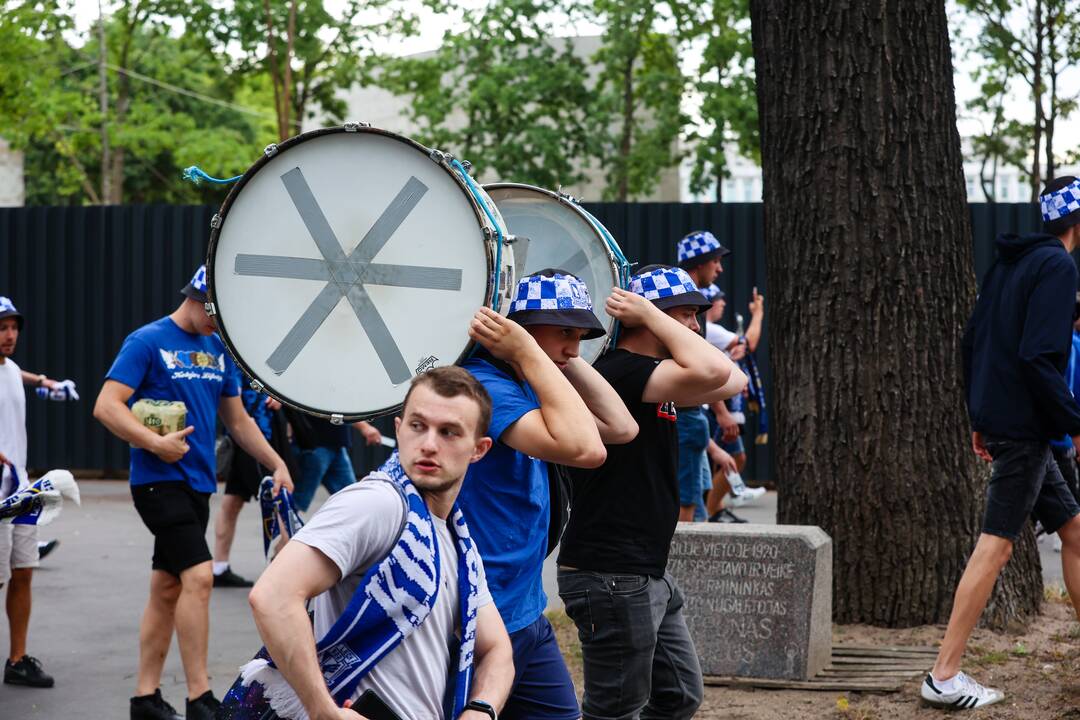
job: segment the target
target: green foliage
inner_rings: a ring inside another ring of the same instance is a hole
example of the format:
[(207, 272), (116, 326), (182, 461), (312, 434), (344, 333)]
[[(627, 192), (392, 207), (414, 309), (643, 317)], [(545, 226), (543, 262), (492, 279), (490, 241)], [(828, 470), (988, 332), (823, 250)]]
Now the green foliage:
[(705, 44), (695, 86), (701, 98), (701, 128), (690, 133), (687, 139), (693, 150), (693, 161), (690, 180), (690, 192), (702, 193), (715, 183), (717, 201), (721, 199), (722, 178), (727, 177), (727, 151), (731, 148), (760, 165), (760, 143), (754, 66), (748, 4), (742, 0), (712, 0), (711, 4), (690, 3), (679, 12), (684, 36), (692, 42), (704, 40)]
[[(1063, 73), (1080, 61), (1080, 24), (1076, 19), (1080, 10), (1080, 0), (1045, 0), (1020, 6), (1010, 0), (958, 0), (964, 22), (974, 23), (979, 32), (967, 53), (980, 62), (972, 74), (981, 91), (969, 107), (977, 113), (990, 119), (990, 126), (973, 138), (973, 148), (982, 159), (982, 180), (988, 199), (993, 200), (993, 180), (998, 163), (1013, 165), (1025, 172), (1032, 184), (1032, 194), (1037, 195), (1044, 167), (1048, 176), (1054, 176), (1057, 165), (1076, 157), (1076, 144), (1063, 150), (1054, 144), (1056, 124), (1075, 113), (1078, 97), (1064, 95), (1058, 81)], [(1032, 109), (1031, 120), (1007, 117), (1003, 101), (1012, 92), (1027, 95)]]
[(429, 56), (388, 59), (377, 82), (394, 93), (412, 96), (408, 117), (419, 127), (418, 140), (472, 161), (480, 172), (505, 181), (525, 182), (552, 188), (577, 182), (583, 177), (580, 159), (586, 158), (589, 147), (586, 123), (590, 95), (585, 85), (586, 69), (584, 61), (574, 54), (572, 44), (553, 38), (553, 27), (544, 15), (561, 7), (535, 0), (492, 0), (482, 9), (465, 11), (464, 30), (447, 33), (441, 48)]
[(188, 17), (191, 28), (204, 38), (218, 61), (235, 83), (261, 77), (272, 91), (279, 140), (297, 134), (302, 121), (314, 118), (320, 110), (330, 122), (341, 122), (347, 109), (339, 91), (357, 83), (368, 83), (379, 58), (373, 47), (377, 40), (412, 34), (416, 29), (416, 19), (402, 0), (349, 0), (338, 15), (332, 14), (321, 0), (197, 0)]
[(687, 120), (681, 106), (687, 84), (679, 65), (677, 38), (659, 28), (662, 21), (674, 22), (669, 6), (648, 0), (594, 0), (592, 9), (595, 19), (605, 27), (602, 47), (593, 59), (601, 68), (595, 90), (597, 99), (590, 116), (594, 147), (606, 171), (605, 199), (624, 200), (649, 194), (655, 187), (662, 171), (677, 164), (680, 158), (675, 144)]

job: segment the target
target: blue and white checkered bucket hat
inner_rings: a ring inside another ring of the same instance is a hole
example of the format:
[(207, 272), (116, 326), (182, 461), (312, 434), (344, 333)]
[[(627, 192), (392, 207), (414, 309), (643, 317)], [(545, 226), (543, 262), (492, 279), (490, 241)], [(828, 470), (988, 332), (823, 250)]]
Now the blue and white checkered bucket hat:
[(24, 322), (24, 317), (16, 308), (11, 300), (5, 296), (0, 296), (0, 319), (11, 317), (15, 317), (17, 320), (17, 324), (20, 330), (22, 329)]
[(583, 339), (591, 339), (605, 335), (606, 331), (594, 313), (591, 298), (586, 284), (573, 275), (560, 270), (543, 270), (519, 280), (515, 297), (511, 303), (508, 318), (524, 325), (549, 325), (580, 328), (589, 330)]
[(677, 243), (677, 261), (680, 267), (689, 269), (709, 260), (729, 254), (730, 250), (721, 244), (717, 238), (709, 231), (696, 231), (687, 235)]
[[(1064, 187), (1040, 196), (1040, 205), (1043, 222), (1053, 222), (1072, 215), (1080, 210), (1080, 180), (1075, 180)], [(1076, 215), (1074, 219), (1080, 219), (1080, 215)]]
[(680, 306), (696, 306), (702, 308), (710, 308), (712, 304), (699, 289), (686, 271), (681, 268), (660, 265), (643, 268), (641, 272), (631, 277), (628, 290), (651, 301), (661, 310)]
[(701, 293), (706, 299), (712, 303), (714, 303), (718, 300), (725, 299), (725, 293), (716, 284), (711, 284), (706, 287), (701, 289)]
[(201, 265), (197, 270), (187, 285), (180, 291), (187, 297), (198, 302), (203, 303), (207, 302), (207, 277), (205, 265)]

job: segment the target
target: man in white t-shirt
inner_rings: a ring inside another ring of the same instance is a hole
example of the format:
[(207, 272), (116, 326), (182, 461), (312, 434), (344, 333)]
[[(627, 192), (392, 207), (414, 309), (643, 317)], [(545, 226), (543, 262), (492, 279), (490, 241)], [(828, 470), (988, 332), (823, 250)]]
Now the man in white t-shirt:
[[(26, 647), (31, 607), (31, 589), (33, 568), (38, 566), (37, 526), (0, 524), (0, 588), (9, 582), (6, 604), (10, 634), (10, 650), (4, 671), (4, 683), (45, 688), (54, 686), (54, 679), (43, 671), (39, 660), (26, 654)], [(7, 297), (0, 296), (0, 462), (4, 466), (0, 489), (0, 499), (9, 495), (26, 482), (27, 440), (25, 413), (25, 385), (55, 389), (57, 383), (43, 375), (29, 373), (20, 369), (11, 357), (15, 351), (24, 319)]]
[[(451, 666), (451, 647), (461, 635), (457, 552), (447, 521), (469, 465), (484, 456), (493, 442), (482, 434), (490, 422), (491, 401), (483, 387), (462, 368), (444, 366), (415, 377), (400, 416), (395, 422), (401, 466), (426, 503), (435, 526), (441, 570), (441, 586), (427, 618), (363, 677), (345, 708), (337, 707), (318, 664), (315, 639), (323, 637), (345, 609), (366, 572), (388, 554), (400, 538), (404, 512), (400, 491), (377, 473), (332, 495), (276, 557), (257, 582), (250, 597), (256, 623), (268, 653), (312, 719), (363, 717), (348, 707), (366, 691), (372, 691), (398, 716), (412, 720), (446, 720), (443, 708)], [(477, 585), (479, 592), (473, 674), (466, 708), (460, 720), (494, 720), (508, 695), (514, 676), (511, 644), (499, 613), (491, 600), (481, 563)], [(309, 623), (305, 603), (312, 598), (313, 623)], [(471, 523), (484, 522), (484, 518), (468, 517), (468, 508), (462, 508)]]

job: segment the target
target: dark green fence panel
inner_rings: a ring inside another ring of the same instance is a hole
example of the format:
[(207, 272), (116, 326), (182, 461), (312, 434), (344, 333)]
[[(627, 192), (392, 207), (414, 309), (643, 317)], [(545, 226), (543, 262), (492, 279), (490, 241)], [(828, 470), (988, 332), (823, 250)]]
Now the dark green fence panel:
[[(91, 416), (92, 406), (106, 371), (125, 336), (135, 328), (170, 312), (180, 302), (178, 291), (204, 258), (213, 206), (120, 206), (0, 208), (0, 294), (10, 297), (28, 319), (14, 360), (26, 369), (76, 381), (83, 397), (79, 403), (52, 403), (28, 397), (29, 461), (34, 468), (66, 467), (114, 472), (127, 467), (127, 448), (106, 432)], [(694, 229), (709, 229), (732, 249), (718, 283), (730, 298), (724, 323), (733, 329), (737, 311), (749, 320), (746, 307), (754, 286), (767, 296), (761, 204), (587, 203), (586, 207), (604, 223), (620, 243), (628, 259), (640, 264), (675, 261), (675, 241)], [(993, 260), (992, 238), (1001, 231), (1030, 232), (1038, 229), (1038, 210), (1031, 204), (971, 205), (976, 275), (981, 276)], [(771, 479), (769, 446), (750, 447), (749, 477), (760, 480)], [(385, 458), (383, 448), (369, 449), (356, 445), (352, 454), (360, 472)], [(767, 389), (771, 387), (767, 325), (757, 354)], [(387, 433), (392, 428), (388, 419), (379, 423)]]

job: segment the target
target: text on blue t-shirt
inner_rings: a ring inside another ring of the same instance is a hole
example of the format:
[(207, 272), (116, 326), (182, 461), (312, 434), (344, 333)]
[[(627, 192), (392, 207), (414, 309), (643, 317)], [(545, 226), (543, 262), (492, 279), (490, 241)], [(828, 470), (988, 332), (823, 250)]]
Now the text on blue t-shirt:
[(187, 424), (196, 429), (186, 438), (190, 449), (177, 463), (166, 463), (151, 452), (131, 447), (130, 481), (133, 486), (163, 481), (186, 481), (196, 492), (213, 493), (216, 489), (215, 433), (218, 408), (221, 396), (232, 397), (238, 396), (240, 374), (218, 335), (204, 336), (185, 332), (168, 316), (140, 328), (127, 337), (106, 377), (134, 389), (129, 406), (141, 399), (180, 401), (187, 407)]

